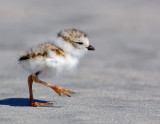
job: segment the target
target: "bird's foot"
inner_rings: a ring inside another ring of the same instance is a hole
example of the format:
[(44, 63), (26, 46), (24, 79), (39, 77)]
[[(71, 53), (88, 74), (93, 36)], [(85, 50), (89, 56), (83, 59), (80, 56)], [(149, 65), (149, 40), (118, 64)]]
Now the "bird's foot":
[(50, 106), (54, 104), (50, 103), (42, 103), (38, 102), (30, 101), (31, 106), (35, 107), (46, 106)]
[[(72, 97), (68, 94), (67, 93), (74, 94), (75, 92), (68, 90), (69, 89), (63, 88), (64, 87), (56, 86), (55, 85), (51, 87), (58, 95), (61, 96), (61, 93), (69, 97)], [(66, 92), (68, 92), (66, 93)]]

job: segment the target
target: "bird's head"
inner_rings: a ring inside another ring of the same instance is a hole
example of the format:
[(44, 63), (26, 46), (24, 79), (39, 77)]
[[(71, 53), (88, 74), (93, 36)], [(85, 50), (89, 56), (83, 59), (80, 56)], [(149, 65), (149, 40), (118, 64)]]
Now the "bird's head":
[(78, 56), (81, 56), (89, 50), (95, 50), (95, 48), (89, 44), (89, 39), (88, 39), (86, 34), (83, 32), (76, 29), (68, 29), (64, 30), (58, 33), (58, 38), (60, 38), (61, 39), (63, 43), (63, 47), (64, 47), (63, 49), (67, 50), (67, 51), (72, 53)]

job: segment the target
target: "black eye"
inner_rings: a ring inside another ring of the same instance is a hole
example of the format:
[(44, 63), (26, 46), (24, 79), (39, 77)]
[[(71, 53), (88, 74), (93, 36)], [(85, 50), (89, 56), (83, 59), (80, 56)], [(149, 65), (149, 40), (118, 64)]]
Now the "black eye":
[(84, 43), (80, 42), (76, 42), (81, 45)]

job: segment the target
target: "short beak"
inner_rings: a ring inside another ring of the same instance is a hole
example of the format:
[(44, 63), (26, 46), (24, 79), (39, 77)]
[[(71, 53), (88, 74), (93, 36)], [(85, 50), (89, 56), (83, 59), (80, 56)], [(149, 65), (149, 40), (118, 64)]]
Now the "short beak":
[(86, 47), (88, 50), (95, 50), (95, 48), (93, 46), (89, 45), (90, 46)]

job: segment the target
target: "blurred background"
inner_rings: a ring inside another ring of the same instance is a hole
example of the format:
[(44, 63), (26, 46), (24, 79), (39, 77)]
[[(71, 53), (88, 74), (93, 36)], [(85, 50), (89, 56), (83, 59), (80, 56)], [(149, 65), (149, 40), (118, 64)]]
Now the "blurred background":
[[(28, 91), (26, 79), (29, 74), (24, 74), (19, 68), (17, 60), (20, 53), (31, 47), (49, 40), (53, 37), (60, 31), (67, 28), (76, 28), (82, 30), (88, 34), (91, 43), (97, 50), (93, 52), (89, 52), (85, 58), (81, 62), (76, 74), (68, 74), (62, 79), (54, 79), (58, 82), (57, 84), (79, 91), (82, 97), (79, 98), (83, 101), (86, 94), (89, 94), (86, 98), (91, 100), (90, 103), (96, 103), (91, 107), (100, 106), (96, 115), (89, 115), (87, 119), (90, 121), (94, 118), (104, 121), (109, 120), (112, 122), (120, 121), (124, 121), (125, 115), (129, 118), (128, 122), (134, 122), (137, 120), (143, 122), (158, 122), (160, 119), (159, 103), (160, 97), (160, 78), (159, 76), (160, 68), (160, 1), (158, 0), (105, 0), (99, 0), (95, 1), (91, 0), (82, 0), (78, 1), (72, 0), (63, 1), (57, 0), (0, 0), (0, 85), (0, 95), (1, 99), (16, 97), (24, 97), (28, 98)], [(64, 105), (62, 100), (55, 93), (52, 99), (53, 91), (48, 91), (43, 87), (34, 85), (39, 99), (58, 100)], [(114, 106), (125, 106), (124, 105), (132, 107), (128, 110), (126, 107), (118, 109)], [(108, 118), (103, 115), (109, 111), (115, 114), (108, 115)], [(87, 118), (81, 115), (77, 115), (80, 120), (84, 120)], [(87, 116), (89, 109), (84, 109), (83, 114)], [(1, 105), (8, 104), (7, 102), (0, 102)], [(96, 98), (103, 103), (97, 103)], [(111, 109), (103, 109), (105, 108), (109, 108), (113, 105)], [(86, 108), (89, 107), (86, 101)], [(51, 82), (53, 79), (47, 79)], [(1, 117), (5, 117), (4, 113)], [(68, 99), (63, 98), (68, 102)], [(69, 117), (71, 118), (72, 112)], [(37, 91), (39, 88), (41, 91)], [(66, 116), (64, 113), (64, 119)], [(111, 116), (112, 120), (109, 119)], [(73, 98), (76, 99), (77, 96)], [(108, 100), (107, 102), (103, 100)], [(75, 108), (78, 112), (79, 110)]]

